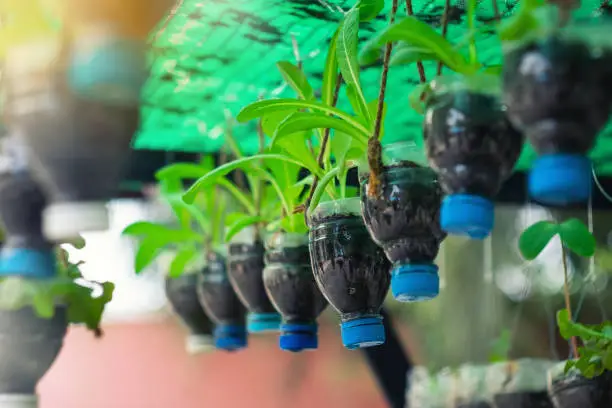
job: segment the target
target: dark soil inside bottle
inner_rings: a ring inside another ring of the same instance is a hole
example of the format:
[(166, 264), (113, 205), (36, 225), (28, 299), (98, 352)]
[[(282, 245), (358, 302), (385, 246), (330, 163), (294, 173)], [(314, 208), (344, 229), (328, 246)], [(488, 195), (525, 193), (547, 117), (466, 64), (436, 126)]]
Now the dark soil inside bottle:
[(206, 313), (213, 322), (220, 324), (226, 324), (245, 325), (246, 310), (235, 293), (230, 283), (227, 273), (225, 261), (220, 255), (211, 255), (208, 260), (208, 264), (198, 276), (198, 296), (203, 307)]
[(264, 247), (260, 241), (253, 245), (239, 244), (233, 244), (229, 246), (228, 267), (228, 271), (229, 277), (237, 294), (244, 305), (250, 312), (259, 313), (274, 313), (276, 312), (266, 293), (263, 280), (264, 258)]
[(165, 284), (166, 294), (175, 313), (187, 327), (192, 334), (197, 335), (212, 335), (213, 331), (213, 325), (211, 321), (205, 313), (198, 298), (197, 289), (197, 282), (198, 278), (197, 274), (185, 274), (176, 278), (166, 278)]
[(612, 375), (609, 371), (597, 377), (590, 379), (576, 375), (569, 375), (555, 380), (552, 384), (550, 392), (551, 398), (554, 402), (556, 408), (568, 408), (572, 407), (589, 408), (607, 408), (612, 407)]
[(68, 324), (65, 307), (57, 306), (53, 318), (47, 319), (39, 318), (34, 312), (32, 308), (28, 307), (13, 311), (0, 311), (0, 362), (0, 394), (35, 394), (36, 384), (45, 374), (54, 362), (62, 347)]
[(429, 161), (438, 175), (440, 184), (447, 194), (468, 194), (491, 198), (497, 193), (502, 183), (510, 174), (521, 152), (523, 144), (523, 136), (509, 122), (496, 97), (490, 95), (464, 91), (455, 92), (438, 96), (433, 104), (430, 104), (424, 125), (424, 135)]
[(592, 147), (597, 134), (604, 126), (609, 119), (611, 98), (609, 88), (605, 86), (610, 80), (610, 71), (609, 58), (593, 57), (588, 45), (582, 42), (565, 40), (552, 36), (543, 40), (529, 43), (505, 55), (504, 72), (504, 101), (508, 108), (508, 114), (514, 123), (526, 128), (531, 128), (527, 135), (539, 154), (568, 153), (584, 154)]
[(498, 394), (494, 395), (494, 404), (495, 408), (554, 408), (546, 390), (540, 392), (521, 392)]
[(297, 247), (276, 249), (266, 251), (266, 267), (264, 271), (264, 283), (271, 300), (277, 309), (282, 315), (285, 323), (312, 323), (323, 311), (327, 306), (327, 301), (321, 293), (313, 276), (310, 263), (308, 245)]
[(433, 171), (419, 166), (411, 162), (404, 162), (403, 164), (385, 167), (379, 196), (371, 197), (367, 194), (369, 184), (367, 178), (362, 182), (361, 197), (364, 221), (374, 240), (381, 245), (390, 261), (394, 263), (398, 261), (409, 263), (432, 262), (437, 255), (440, 243), (446, 235), (440, 227), (440, 207), (443, 194)]
[(378, 314), (390, 286), (390, 264), (381, 248), (377, 246), (371, 238), (361, 218), (347, 213), (312, 219), (313, 226), (310, 231), (310, 253), (315, 276), (330, 303), (343, 315), (352, 314)]
[(44, 239), (42, 231), (42, 214), (47, 202), (46, 198), (38, 183), (27, 172), (0, 175), (0, 217), (7, 237), (6, 246), (14, 248), (27, 248), (47, 250), (52, 246)]

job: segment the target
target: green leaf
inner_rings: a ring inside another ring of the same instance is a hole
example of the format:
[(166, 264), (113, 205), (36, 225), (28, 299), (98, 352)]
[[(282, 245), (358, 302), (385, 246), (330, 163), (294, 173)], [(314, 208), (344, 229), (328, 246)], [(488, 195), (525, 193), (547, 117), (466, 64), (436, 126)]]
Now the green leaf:
[(172, 278), (176, 278), (182, 275), (186, 268), (189, 262), (195, 257), (197, 253), (195, 248), (191, 247), (192, 248), (185, 248), (178, 251), (170, 265), (168, 277)]
[(98, 283), (102, 289), (102, 293), (99, 297), (93, 298), (90, 289), (83, 287), (82, 289), (71, 291), (67, 296), (67, 302), (69, 306), (67, 312), (68, 319), (71, 323), (78, 324), (85, 324), (88, 329), (95, 331), (98, 337), (101, 333), (99, 327), (105, 307), (112, 299), (115, 287), (113, 283), (108, 282)]
[(377, 17), (382, 11), (384, 7), (384, 0), (359, 0), (356, 6), (359, 10), (359, 15), (360, 21), (365, 22), (373, 19)]
[(170, 178), (183, 179), (196, 179), (206, 174), (207, 171), (208, 170), (197, 164), (187, 163), (176, 163), (164, 167), (157, 171), (155, 175), (157, 180), (162, 180)]
[(422, 22), (414, 17), (407, 17), (384, 29), (378, 36), (380, 47), (388, 42), (402, 41), (410, 45), (427, 50), (446, 65), (452, 70), (458, 73), (465, 74), (473, 74), (478, 67), (471, 65), (460, 52), (455, 49), (451, 43), (427, 24)]
[(32, 299), (33, 303), (32, 304), (35, 311), (38, 316), (45, 319), (49, 319), (53, 317), (55, 312), (55, 304), (54, 299), (46, 289), (47, 288), (42, 288), (37, 290)]
[(582, 257), (590, 257), (594, 255), (596, 247), (596, 240), (587, 227), (579, 220), (575, 218), (572, 218), (560, 224), (558, 228), (560, 237), (563, 244), (570, 250)]
[(331, 138), (330, 142), (330, 146), (336, 160), (336, 166), (343, 166), (346, 161), (346, 156), (349, 151), (353, 145), (353, 138), (345, 133), (336, 131)]
[(557, 224), (550, 221), (541, 221), (532, 225), (523, 231), (519, 239), (519, 249), (523, 257), (527, 260), (532, 260), (536, 258), (548, 244), (555, 235), (559, 233), (559, 228)]
[(330, 182), (334, 181), (336, 176), (340, 173), (340, 167), (335, 167), (328, 172), (325, 176), (321, 178), (314, 192), (308, 209), (306, 210), (309, 212), (315, 209), (318, 205), (325, 190)]
[(364, 133), (368, 133), (367, 129), (350, 115), (336, 108), (328, 106), (316, 101), (309, 101), (297, 99), (286, 98), (284, 99), (274, 99), (255, 102), (243, 108), (237, 116), (238, 121), (245, 122), (275, 112), (286, 111), (290, 109), (297, 111), (303, 109), (310, 109), (332, 115), (344, 120)]
[(137, 274), (141, 273), (144, 269), (152, 263), (161, 252), (163, 248), (169, 244), (170, 240), (156, 239), (146, 238), (141, 241), (138, 249), (136, 253), (134, 261), (134, 265), (135, 273)]
[(498, 28), (498, 32), (499, 38), (503, 41), (515, 41), (523, 39), (526, 36), (530, 34), (540, 26), (540, 24), (533, 12), (545, 4), (544, 0), (524, 0), (518, 3), (518, 11), (508, 18), (501, 22)]
[(305, 75), (298, 67), (287, 61), (281, 61), (276, 64), (278, 69), (286, 82), (301, 98), (307, 100), (314, 99), (314, 92)]
[[(360, 75), (360, 71), (358, 57), (359, 8), (352, 8), (345, 16), (343, 20), (340, 24), (339, 33), (337, 41), (337, 52), (336, 52), (339, 69), (346, 84), (353, 88), (359, 108), (356, 112), (364, 115), (368, 115), (366, 99), (361, 88)], [(369, 125), (372, 121), (371, 117), (366, 116), (367, 122)]]
[(309, 112), (296, 112), (288, 117), (281, 123), (277, 129), (272, 142), (272, 146), (281, 139), (291, 136), (295, 133), (320, 128), (328, 128), (338, 130), (350, 136), (359, 143), (367, 146), (368, 133), (364, 133), (344, 120), (319, 113)]
[(307, 144), (307, 135), (311, 134), (308, 132), (303, 132), (301, 133), (296, 133), (290, 138), (282, 138), (276, 141), (277, 146), (282, 149), (281, 154), (285, 154), (301, 164), (301, 166), (307, 169), (312, 173), (316, 173), (319, 171), (320, 167), (312, 152)]
[(562, 309), (557, 312), (557, 323), (561, 336), (565, 339), (569, 339), (572, 337), (580, 337), (584, 343), (592, 340), (603, 339), (612, 340), (612, 337), (602, 332), (597, 331), (592, 327), (571, 321), (569, 318), (569, 313), (567, 309)]
[(284, 231), (289, 233), (304, 234), (308, 232), (308, 228), (305, 221), (303, 213), (299, 213), (295, 214), (291, 214), (284, 217), (280, 220), (280, 226)]
[(188, 203), (192, 203), (199, 192), (217, 183), (219, 179), (236, 169), (241, 169), (247, 171), (254, 171), (261, 168), (259, 166), (262, 161), (264, 163), (270, 160), (277, 160), (286, 161), (300, 166), (303, 164), (285, 155), (277, 154), (259, 154), (230, 162), (218, 167), (214, 170), (208, 173), (196, 181), (187, 191), (183, 196), (184, 201)]
[(65, 243), (70, 245), (74, 248), (78, 250), (85, 248), (86, 244), (85, 240), (82, 236), (78, 235), (78, 236)]
[(268, 167), (272, 175), (276, 180), (279, 186), (282, 190), (286, 190), (291, 188), (295, 183), (298, 177), (301, 167), (295, 164), (284, 161), (268, 161)]
[(496, 340), (492, 343), (491, 350), (489, 357), (489, 363), (504, 362), (508, 360), (509, 353), (512, 346), (512, 335), (511, 330), (505, 329)]
[(185, 242), (194, 241), (201, 242), (202, 240), (201, 236), (188, 229), (174, 229), (161, 224), (143, 221), (139, 221), (129, 225), (122, 231), (122, 235), (127, 236), (132, 236), (152, 238), (165, 242)]
[(260, 223), (264, 223), (268, 221), (262, 216), (251, 216), (247, 214), (243, 214), (243, 217), (234, 221), (227, 229), (225, 235), (225, 242), (231, 242), (232, 238), (243, 230), (248, 227)]
[(484, 67), (482, 72), (489, 75), (499, 76), (502, 74), (503, 70), (503, 65), (489, 65), (491, 66)]
[(435, 53), (432, 52), (425, 48), (403, 43), (395, 49), (389, 63), (391, 66), (410, 65), (421, 61), (437, 61), (438, 59)]
[(261, 118), (261, 124), (264, 134), (272, 138), (279, 124), (296, 111), (295, 109), (290, 109), (285, 111), (280, 111), (274, 112), (267, 114)]
[(368, 40), (363, 46), (359, 54), (359, 64), (362, 66), (371, 65), (375, 63), (382, 58), (382, 51), (379, 36), (375, 35)]
[(328, 52), (323, 72), (322, 93), (321, 97), (322, 103), (332, 107), (338, 73), (338, 64), (336, 55), (337, 51), (337, 40), (340, 28), (338, 28), (335, 32), (328, 47)]

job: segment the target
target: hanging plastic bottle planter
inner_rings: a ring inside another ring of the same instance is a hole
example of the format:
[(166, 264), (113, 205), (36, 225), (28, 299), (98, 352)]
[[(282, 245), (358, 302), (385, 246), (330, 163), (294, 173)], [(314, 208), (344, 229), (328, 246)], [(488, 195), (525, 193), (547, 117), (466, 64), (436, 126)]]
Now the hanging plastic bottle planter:
[(255, 238), (255, 230), (251, 228), (246, 228), (229, 244), (228, 265), (228, 272), (230, 280), (238, 296), (249, 312), (247, 316), (247, 330), (252, 333), (274, 331), (279, 331), (281, 322), (281, 317), (270, 301), (265, 289), (263, 276), (264, 264), (264, 245), (260, 240)]
[(197, 296), (197, 285), (198, 277), (197, 273), (183, 273), (181, 276), (174, 278), (167, 277), (165, 281), (165, 289), (166, 295), (175, 313), (190, 332), (186, 340), (186, 349), (189, 354), (195, 354), (214, 350), (213, 324), (204, 311)]
[(450, 234), (465, 235), (477, 239), (484, 239), (492, 232), (494, 221), (494, 205), (492, 200), (499, 190), (502, 184), (509, 176), (521, 152), (523, 140), (523, 136), (512, 127), (499, 100), (499, 85), (496, 78), (483, 75), (477, 75), (468, 77), (441, 77), (432, 83), (433, 92), (426, 111), (424, 126), (424, 135), (429, 162), (438, 175), (440, 184), (447, 195), (443, 200), (440, 218), (442, 228)]
[(578, 27), (571, 26), (525, 42), (508, 45), (505, 53), (504, 72), (504, 102), (507, 106), (509, 119), (522, 130), (540, 157), (533, 164), (529, 177), (529, 192), (532, 198), (544, 204), (560, 205), (587, 201), (591, 190), (591, 164), (587, 154), (593, 146), (597, 135), (609, 119), (611, 99), (607, 85), (610, 79), (609, 54), (588, 39), (596, 40), (609, 35), (609, 26)]
[[(57, 304), (51, 319), (44, 319), (38, 316), (30, 305), (16, 310), (0, 310), (0, 358), (2, 362), (0, 370), (0, 407), (5, 408), (21, 407), (34, 408), (38, 406), (35, 387), (54, 362), (62, 347), (68, 324), (65, 307)], [(5, 241), (0, 254), (0, 277), (20, 276), (43, 281), (54, 278), (57, 274), (56, 262), (52, 247), (42, 236), (41, 223), (41, 215), (46, 203), (45, 197), (38, 185), (25, 170), (17, 170), (17, 173), (1, 174), (0, 179), (0, 217), (4, 225)]]
[(148, 33), (174, 2), (169, 0), (150, 2), (139, 1), (129, 6), (112, 5), (102, 1), (87, 2), (63, 0), (56, 2), (58, 15), (66, 16), (66, 20), (61, 22), (64, 35), (58, 33), (13, 46), (7, 50), (5, 61), (6, 89), (7, 93), (6, 110), (8, 124), (25, 143), (32, 153), (32, 164), (35, 175), (51, 195), (52, 203), (46, 208), (44, 216), (44, 233), (51, 241), (60, 241), (72, 238), (82, 231), (101, 230), (108, 228), (108, 217), (105, 203), (115, 195), (130, 149), (130, 142), (139, 125), (139, 111), (140, 91), (147, 77), (145, 53), (145, 41)]
[(440, 206), (442, 194), (435, 172), (425, 166), (425, 158), (413, 142), (404, 142), (391, 145), (383, 148), (383, 157), (384, 171), (381, 177), (382, 183), (379, 195), (368, 195), (369, 181), (369, 173), (360, 174), (362, 214), (365, 224), (373, 240), (384, 249), (386, 255), (393, 265), (391, 272), (391, 288), (393, 295), (397, 300), (406, 302), (432, 299), (439, 294), (439, 284), (438, 267), (433, 263), (438, 253), (441, 241), (446, 237), (446, 233), (440, 229)]
[(528, 359), (522, 359), (518, 360), (494, 364), (488, 368), (488, 379), (498, 385), (494, 388), (494, 406), (497, 408), (552, 408), (552, 404), (547, 391), (547, 372), (554, 363), (548, 360)]
[(560, 408), (581, 407), (585, 408), (608, 407), (612, 406), (612, 372), (606, 371), (601, 375), (591, 378), (586, 378), (574, 369), (565, 372), (566, 362), (561, 362), (549, 370), (548, 375), (548, 391), (555, 408)]
[(282, 316), (282, 323), (280, 329), (279, 345), (281, 349), (294, 352), (318, 349), (318, 325), (316, 320), (327, 306), (327, 302), (317, 286), (311, 269), (307, 235), (291, 233), (278, 232), (271, 235), (266, 241), (264, 284), (269, 297), (276, 309)]
[(309, 241), (311, 261), (316, 280), (322, 292), (329, 302), (341, 315), (341, 326), (342, 340), (345, 347), (351, 349), (375, 346), (385, 343), (385, 335), (382, 317), (379, 312), (390, 285), (390, 264), (381, 248), (372, 241), (361, 215), (361, 200), (357, 197), (342, 200), (322, 202), (309, 215)]
[(215, 324), (214, 335), (215, 347), (222, 350), (233, 351), (245, 348), (247, 344), (246, 311), (234, 291), (229, 281), (224, 257), (219, 253), (212, 252), (207, 255), (207, 264), (198, 277), (198, 295), (201, 303), (206, 313)]

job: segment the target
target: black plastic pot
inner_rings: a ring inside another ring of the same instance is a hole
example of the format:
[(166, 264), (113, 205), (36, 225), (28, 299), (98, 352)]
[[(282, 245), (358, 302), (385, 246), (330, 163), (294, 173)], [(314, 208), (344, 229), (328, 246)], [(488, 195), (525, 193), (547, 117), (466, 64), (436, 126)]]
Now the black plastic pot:
[(428, 106), (424, 123), (424, 135), (429, 162), (438, 175), (440, 184), (447, 195), (442, 204), (440, 219), (442, 228), (450, 234), (469, 236), (476, 239), (483, 239), (489, 235), (492, 230), (494, 222), (494, 206), (492, 200), (499, 190), (502, 184), (509, 176), (521, 152), (523, 141), (522, 135), (511, 126), (495, 92), (496, 81), (487, 77), (469, 79), (461, 78), (442, 78), (436, 81), (434, 88), (435, 93)]
[(227, 274), (225, 260), (220, 254), (210, 253), (207, 257), (207, 265), (198, 276), (198, 283), (197, 290), (199, 299), (206, 313), (216, 326), (214, 331), (215, 347), (219, 349), (232, 351), (247, 347), (246, 311), (232, 288)]
[[(44, 319), (37, 317), (33, 310), (28, 307), (13, 311), (0, 311), (0, 362), (0, 401), (7, 401), (6, 406), (27, 407), (31, 405), (18, 405), (19, 400), (34, 400), (32, 406), (36, 406), (34, 398), (36, 385), (53, 364), (61, 350), (68, 325), (64, 307), (57, 307), (53, 319)], [(14, 401), (13, 406), (7, 402)]]
[(235, 291), (245, 307), (248, 309), (247, 324), (248, 331), (252, 333), (272, 331), (278, 331), (281, 323), (281, 317), (270, 301), (266, 292), (263, 279), (264, 261), (264, 244), (258, 241), (253, 244), (235, 243), (229, 245), (228, 266), (228, 274)]
[(0, 253), (0, 275), (16, 275), (41, 279), (54, 277), (57, 273), (55, 257), (52, 246), (42, 235), (42, 213), (46, 204), (46, 199), (38, 184), (26, 171), (19, 170), (14, 173), (7, 173), (0, 175), (0, 218), (4, 227), (5, 241)]
[(593, 146), (597, 135), (603, 128), (609, 117), (611, 100), (608, 86), (610, 79), (609, 57), (596, 56), (585, 42), (579, 39), (564, 38), (560, 34), (552, 36), (518, 46), (506, 53), (504, 67), (504, 101), (507, 106), (510, 119), (518, 128), (523, 129), (530, 142), (540, 156), (533, 165), (529, 178), (529, 193), (535, 200), (548, 204), (563, 204), (586, 201), (590, 195), (591, 185), (591, 163), (586, 155)]
[(279, 232), (271, 236), (266, 242), (265, 265), (263, 276), (265, 288), (275, 308), (282, 315), (281, 333), (279, 339), (279, 345), (281, 349), (294, 352), (318, 348), (318, 326), (316, 320), (327, 306), (327, 302), (318, 288), (313, 275), (310, 263), (307, 235), (283, 233)]
[(146, 77), (144, 47), (137, 44), (128, 45), (124, 42), (110, 38), (104, 41), (98, 36), (96, 45), (82, 43), (84, 39), (78, 38), (73, 48), (71, 59), (32, 65), (24, 63), (29, 54), (39, 52), (41, 48), (23, 51), (20, 57), (9, 51), (6, 58), (7, 94), (6, 111), (9, 125), (22, 140), (32, 154), (32, 168), (36, 177), (53, 198), (44, 215), (44, 231), (49, 240), (56, 241), (72, 238), (82, 231), (102, 230), (108, 228), (108, 218), (105, 203), (115, 195), (126, 163), (129, 157), (131, 139), (139, 125), (139, 95), (142, 84)]
[(500, 394), (496, 394), (494, 397), (494, 408), (552, 408), (552, 404), (546, 391), (540, 392), (520, 392)]
[(193, 354), (210, 350), (214, 347), (213, 331), (214, 325), (203, 310), (197, 295), (197, 286), (198, 274), (184, 274), (176, 278), (166, 278), (165, 283), (165, 289), (166, 295), (175, 313), (185, 326), (189, 332), (186, 342), (186, 348), (188, 352)]
[(573, 370), (566, 374), (562, 373), (558, 375), (552, 376), (549, 382), (549, 394), (555, 408), (568, 408), (572, 407), (591, 408), (604, 408), (612, 407), (612, 374), (608, 371), (597, 377), (588, 379)]
[(361, 176), (361, 193), (362, 213), (365, 224), (373, 240), (384, 249), (386, 255), (393, 265), (391, 272), (391, 289), (395, 299), (405, 302), (433, 299), (439, 292), (438, 268), (434, 263), (441, 241), (447, 236), (440, 226), (440, 206), (443, 195), (435, 174), (431, 169), (418, 165), (416, 146), (410, 143), (399, 143), (383, 148), (384, 171), (381, 177), (380, 194), (372, 196), (368, 194), (369, 184), (369, 173)]
[(390, 264), (381, 248), (372, 241), (361, 216), (360, 198), (349, 199), (322, 203), (311, 214), (309, 222), (310, 231), (309, 240), (311, 263), (316, 280), (322, 292), (329, 302), (341, 315), (341, 324), (342, 340), (345, 347), (351, 349), (368, 347), (384, 344), (385, 334), (380, 309), (390, 286)]

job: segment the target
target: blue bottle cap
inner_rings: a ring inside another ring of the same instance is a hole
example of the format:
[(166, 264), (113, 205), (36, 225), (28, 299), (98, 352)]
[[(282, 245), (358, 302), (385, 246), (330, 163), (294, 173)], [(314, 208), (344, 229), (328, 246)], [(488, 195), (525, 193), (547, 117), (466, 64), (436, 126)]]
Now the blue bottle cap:
[(474, 239), (484, 239), (491, 233), (494, 223), (494, 204), (489, 200), (480, 196), (465, 194), (453, 194), (445, 197), (442, 204), (440, 218), (440, 223), (443, 230), (453, 235), (466, 235)]
[(145, 46), (137, 42), (125, 40), (117, 40), (93, 50), (91, 54), (75, 54), (72, 58), (68, 73), (68, 83), (73, 92), (84, 97), (103, 102), (123, 104), (137, 104), (140, 98), (141, 89), (147, 79)]
[(280, 314), (276, 313), (249, 313), (247, 317), (247, 328), (249, 333), (255, 333), (270, 332), (279, 331), (281, 323), (281, 318)]
[(247, 333), (246, 326), (242, 325), (223, 324), (219, 324), (215, 327), (213, 335), (214, 335), (215, 347), (218, 349), (229, 351), (234, 351), (247, 347)]
[(343, 343), (346, 348), (351, 349), (372, 347), (384, 344), (386, 338), (385, 333), (382, 316), (369, 316), (367, 317), (361, 317), (342, 322), (341, 325), (341, 334)]
[(305, 324), (285, 323), (280, 326), (281, 333), (279, 339), (279, 345), (282, 350), (294, 352), (298, 352), (311, 349), (318, 349), (318, 334), (317, 336), (318, 326), (316, 323)]
[(438, 267), (434, 264), (410, 264), (396, 265), (391, 271), (391, 287), (392, 293), (395, 299), (401, 302), (415, 302), (429, 300), (438, 296), (439, 292), (439, 284)]
[(51, 278), (57, 275), (56, 259), (53, 251), (46, 251), (23, 248), (5, 248), (0, 251), (0, 275), (5, 276), (21, 276), (31, 278)]
[(570, 154), (551, 154), (541, 156), (535, 161), (529, 175), (529, 193), (532, 198), (540, 203), (554, 205), (563, 205), (584, 202), (590, 197), (592, 182), (592, 169), (590, 160), (586, 156)]

